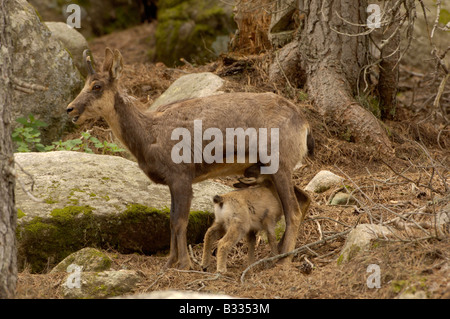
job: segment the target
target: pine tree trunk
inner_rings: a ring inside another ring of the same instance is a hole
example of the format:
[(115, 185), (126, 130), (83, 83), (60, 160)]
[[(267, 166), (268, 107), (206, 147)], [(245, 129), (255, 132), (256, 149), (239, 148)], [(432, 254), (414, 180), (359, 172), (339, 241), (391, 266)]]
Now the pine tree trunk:
[[(383, 119), (392, 119), (395, 114), (397, 103), (396, 97), (399, 78), (399, 66), (400, 50), (398, 50), (400, 43), (400, 31), (393, 35), (399, 23), (397, 18), (393, 23), (382, 30), (382, 39), (386, 40), (392, 37), (383, 48), (380, 53), (380, 57), (382, 60), (380, 63), (380, 73), (377, 88), (380, 99), (381, 117)], [(386, 10), (392, 7), (394, 1), (388, 1)], [(398, 16), (400, 12), (396, 11), (393, 15)]]
[[(280, 66), (284, 70), (297, 70), (302, 73), (302, 78), (310, 98), (320, 113), (327, 119), (339, 123), (341, 127), (345, 128), (355, 142), (360, 142), (375, 146), (379, 150), (384, 153), (392, 153), (392, 146), (382, 125), (374, 115), (360, 105), (355, 99), (361, 69), (365, 64), (368, 52), (368, 42), (366, 36), (350, 36), (346, 34), (357, 34), (367, 30), (357, 25), (365, 24), (367, 1), (340, 0), (299, 0), (299, 11), (305, 13), (302, 28), (297, 31), (297, 36), (292, 42), (281, 49), (277, 55), (278, 59), (273, 64), (269, 73), (273, 82), (280, 78), (280, 74), (285, 72), (279, 72)], [(293, 49), (297, 48), (297, 53), (287, 52)]]
[(8, 16), (8, 4), (9, 0), (0, 0), (0, 299), (5, 298), (12, 298), (15, 293), (17, 277), (16, 242), (15, 230), (16, 226), (16, 213), (14, 195), (15, 178), (14, 177), (14, 163), (13, 150), (11, 136), (11, 121), (10, 108), (12, 104), (12, 84), (11, 80), (12, 70), (12, 49), (9, 26), (11, 25)]

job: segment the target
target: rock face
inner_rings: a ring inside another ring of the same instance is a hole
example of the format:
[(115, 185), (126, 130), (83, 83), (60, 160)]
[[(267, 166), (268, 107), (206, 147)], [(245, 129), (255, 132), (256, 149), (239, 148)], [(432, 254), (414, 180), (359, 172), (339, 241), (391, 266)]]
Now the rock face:
[[(116, 156), (98, 155), (76, 152), (63, 151), (44, 153), (15, 153), (15, 160), (26, 172), (33, 176), (34, 186), (32, 194), (44, 202), (33, 201), (20, 187), (20, 182), (29, 191), (33, 182), (30, 177), (18, 169), (19, 177), (16, 186), (16, 204), (18, 211), (18, 226), (17, 226), (19, 266), (23, 267), (25, 262), (31, 265), (32, 270), (38, 272), (43, 270), (47, 264), (56, 264), (71, 253), (87, 246), (100, 247), (114, 247), (120, 252), (127, 253), (136, 252), (151, 253), (169, 248), (170, 238), (170, 225), (169, 218), (170, 194), (167, 186), (153, 184), (138, 167), (137, 163)], [(213, 221), (213, 206), (212, 199), (214, 195), (229, 192), (231, 188), (216, 182), (207, 181), (193, 185), (194, 193), (188, 227), (188, 242), (193, 243), (201, 242), (207, 229)]]
[(158, 11), (157, 16), (158, 24), (156, 32), (156, 47), (153, 53), (155, 60), (162, 62), (170, 66), (180, 63), (179, 59), (183, 58), (192, 63), (203, 63), (218, 56), (221, 52), (228, 42), (229, 34), (233, 33), (236, 27), (232, 17), (232, 9), (230, 5), (225, 5), (219, 1), (209, 0), (176, 0), (174, 1), (162, 1), (158, 3)]
[[(59, 41), (53, 39), (49, 30), (39, 19), (33, 7), (24, 0), (14, 0), (8, 4), (12, 31), (12, 41), (14, 49), (14, 65), (13, 74), (18, 78), (29, 83), (42, 85), (49, 88), (46, 92), (39, 91), (29, 94), (14, 90), (14, 102), (15, 108), (12, 112), (13, 119), (31, 114), (50, 125), (42, 130), (42, 142), (46, 144), (59, 139), (66, 127), (70, 122), (65, 111), (66, 106), (78, 94), (84, 83), (81, 75), (75, 66), (70, 55)], [(18, 125), (13, 121), (13, 129)]]
[(331, 187), (340, 185), (344, 179), (344, 178), (337, 175), (329, 171), (325, 170), (323, 170), (316, 174), (313, 179), (309, 182), (305, 188), (306, 191), (314, 192), (319, 193), (323, 192), (331, 188)]
[(149, 110), (154, 110), (160, 106), (187, 99), (204, 97), (223, 93), (220, 89), (226, 81), (214, 74), (209, 72), (205, 72), (203, 73), (196, 73), (182, 76), (178, 79), (150, 106)]
[(82, 34), (78, 32), (75, 28), (70, 28), (66, 23), (60, 22), (45, 22), (45, 24), (52, 33), (51, 37), (61, 42), (71, 55), (74, 63), (77, 68), (81, 74), (85, 77), (87, 76), (87, 71), (86, 66), (83, 60), (83, 51), (88, 48), (88, 44), (86, 40)]

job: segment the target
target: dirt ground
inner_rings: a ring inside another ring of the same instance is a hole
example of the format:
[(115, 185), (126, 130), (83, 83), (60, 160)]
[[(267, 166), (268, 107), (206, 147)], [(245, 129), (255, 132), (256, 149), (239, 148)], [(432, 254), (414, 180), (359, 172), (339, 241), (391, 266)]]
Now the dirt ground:
[[(163, 65), (146, 62), (148, 46), (153, 40), (154, 25), (147, 24), (93, 40), (90, 44), (98, 68), (103, 58), (105, 46), (121, 49), (125, 62), (124, 87), (144, 104), (153, 102), (174, 80), (187, 73), (210, 71), (230, 80), (229, 91), (272, 91), (284, 95), (303, 107), (305, 114), (313, 127), (316, 144), (315, 157), (306, 159), (306, 164), (294, 174), (295, 183), (303, 188), (319, 170), (329, 170), (346, 178), (344, 185), (358, 200), (358, 205), (342, 206), (328, 206), (330, 199), (342, 186), (314, 196), (308, 217), (300, 227), (296, 247), (321, 240), (362, 223), (384, 223), (394, 220), (400, 215), (422, 225), (432, 225), (436, 214), (449, 202), (450, 133), (438, 123), (422, 120), (429, 115), (425, 109), (415, 113), (407, 107), (408, 103), (402, 99), (395, 120), (386, 122), (396, 154), (389, 158), (378, 155), (366, 146), (346, 141), (344, 132), (334, 123), (325, 122), (309, 103), (289, 94), (284, 86), (268, 82), (266, 65), (271, 61), (268, 55), (245, 57), (223, 57), (205, 66), (197, 67), (188, 64), (176, 70)], [(247, 267), (245, 242), (237, 244), (228, 258), (228, 274), (218, 276), (214, 273), (215, 259), (208, 272), (202, 272), (196, 261), (201, 261), (202, 244), (193, 245), (194, 269), (190, 271), (171, 269), (161, 273), (166, 258), (163, 251), (159, 256), (123, 255), (113, 251), (105, 251), (113, 260), (113, 269), (133, 269), (141, 271), (145, 278), (133, 293), (141, 293), (167, 289), (188, 290), (226, 294), (236, 297), (261, 298), (395, 298), (404, 293), (424, 292), (428, 298), (450, 298), (450, 247), (449, 234), (437, 235), (436, 229), (423, 226), (422, 230), (404, 231), (403, 238), (378, 241), (369, 252), (361, 253), (347, 263), (337, 264), (338, 257), (345, 240), (345, 236), (318, 244), (297, 254), (290, 265), (280, 265), (269, 262), (256, 266), (242, 276)], [(63, 298), (59, 287), (63, 279), (62, 274), (31, 274), (26, 270), (18, 274), (17, 298)], [(85, 124), (77, 131), (67, 135), (66, 139), (74, 138), (81, 131), (88, 129), (100, 139), (114, 140), (103, 120)], [(370, 274), (366, 271), (370, 264), (379, 265), (381, 278), (380, 288), (368, 288), (367, 281)], [(262, 238), (257, 247), (257, 259), (270, 257), (268, 246)], [(217, 180), (229, 184), (235, 181), (234, 176)], [(403, 95), (406, 100), (409, 96), (406, 89)]]

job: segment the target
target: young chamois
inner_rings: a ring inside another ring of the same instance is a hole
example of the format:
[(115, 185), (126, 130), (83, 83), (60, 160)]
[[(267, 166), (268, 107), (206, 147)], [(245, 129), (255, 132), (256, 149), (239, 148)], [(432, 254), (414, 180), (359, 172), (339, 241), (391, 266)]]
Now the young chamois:
[[(129, 150), (134, 156), (143, 172), (154, 182), (168, 185), (171, 196), (170, 225), (171, 229), (170, 252), (166, 267), (190, 268), (191, 264), (187, 248), (186, 233), (192, 196), (192, 184), (211, 178), (230, 175), (242, 175), (245, 169), (251, 166), (256, 162), (265, 164), (262, 168), (270, 167), (266, 157), (270, 152), (274, 157), (270, 164), (276, 164), (277, 170), (271, 173), (273, 183), (281, 201), (286, 221), (286, 228), (281, 251), (286, 252), (294, 249), (299, 223), (300, 209), (297, 202), (291, 177), (294, 168), (307, 152), (307, 141), (310, 134), (310, 127), (297, 106), (282, 97), (272, 93), (231, 93), (180, 101), (161, 107), (154, 111), (142, 111), (135, 103), (136, 99), (125, 94), (120, 85), (120, 77), (123, 71), (123, 58), (119, 51), (106, 48), (102, 71), (96, 72), (93, 67), (90, 58), (85, 51), (85, 59), (89, 73), (84, 87), (77, 97), (67, 106), (67, 113), (71, 116), (74, 123), (80, 124), (88, 119), (103, 117), (115, 135)], [(256, 129), (276, 132), (278, 134), (268, 134), (265, 141), (258, 144), (258, 148), (248, 146), (250, 142), (242, 148), (227, 144), (224, 136), (230, 128), (236, 128), (232, 138), (242, 139), (237, 130), (244, 133), (244, 140), (250, 140), (249, 132)], [(213, 161), (200, 157), (208, 150), (212, 156), (211, 143), (214, 147)], [(193, 124), (201, 122), (200, 133), (204, 135), (199, 144), (195, 135), (199, 128)], [(204, 147), (205, 140), (212, 140), (212, 133), (216, 133), (214, 141)], [(190, 144), (195, 146), (186, 150), (185, 139), (189, 139)], [(255, 149), (260, 150), (256, 157), (252, 155)], [(189, 160), (192, 154), (200, 156), (194, 156), (194, 160)], [(183, 141), (179, 142), (181, 130)], [(217, 132), (224, 134), (219, 139)], [(182, 150), (182, 161), (178, 160)], [(266, 152), (263, 158), (261, 149)], [(174, 160), (174, 154), (179, 156)]]
[[(206, 270), (210, 263), (213, 243), (220, 238), (217, 248), (217, 272), (221, 273), (225, 273), (227, 269), (226, 263), (228, 254), (233, 246), (235, 246), (242, 238), (246, 237), (248, 245), (248, 262), (250, 266), (255, 260), (254, 254), (256, 239), (256, 233), (261, 230), (266, 231), (268, 240), (271, 250), (274, 255), (278, 254), (278, 248), (276, 240), (275, 231), (276, 224), (280, 219), (283, 213), (279, 197), (273, 183), (268, 175), (250, 174), (249, 172), (253, 167), (246, 170), (244, 175), (252, 178), (243, 178), (238, 180), (241, 181), (233, 186), (240, 189), (221, 195), (217, 195), (213, 197), (215, 216), (215, 221), (205, 234), (202, 261), (201, 267)], [(310, 198), (305, 192), (296, 186), (294, 186), (295, 195), (300, 207), (301, 215), (300, 219), (303, 220), (307, 213), (310, 203)]]

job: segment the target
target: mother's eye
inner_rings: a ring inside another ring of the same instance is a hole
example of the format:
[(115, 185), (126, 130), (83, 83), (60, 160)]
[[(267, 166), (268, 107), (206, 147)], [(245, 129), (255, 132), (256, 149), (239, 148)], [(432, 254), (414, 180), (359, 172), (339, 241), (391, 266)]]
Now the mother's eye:
[(94, 85), (92, 88), (93, 91), (99, 91), (102, 87), (99, 85)]

